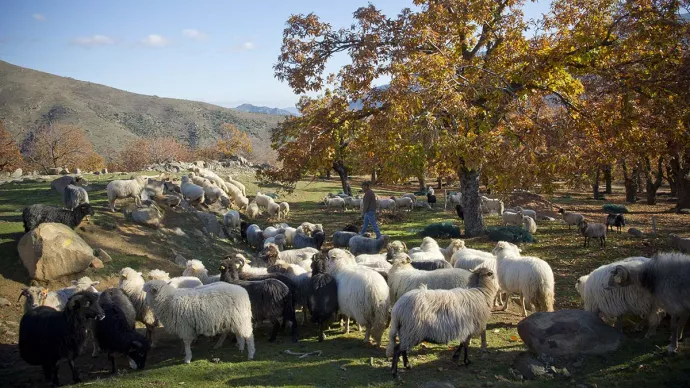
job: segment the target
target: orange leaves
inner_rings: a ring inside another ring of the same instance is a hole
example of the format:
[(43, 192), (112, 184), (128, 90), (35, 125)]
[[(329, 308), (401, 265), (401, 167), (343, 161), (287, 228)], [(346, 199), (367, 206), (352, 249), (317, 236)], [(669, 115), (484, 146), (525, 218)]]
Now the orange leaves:
[(47, 124), (31, 132), (25, 141), (25, 156), (32, 165), (45, 171), (50, 168), (66, 166), (70, 168), (96, 169), (104, 167), (103, 159), (93, 150), (93, 145), (84, 131), (76, 126), (61, 124)]
[(18, 146), (10, 136), (10, 134), (5, 130), (2, 122), (0, 120), (0, 171), (7, 171), (11, 172), (22, 166), (22, 160)]

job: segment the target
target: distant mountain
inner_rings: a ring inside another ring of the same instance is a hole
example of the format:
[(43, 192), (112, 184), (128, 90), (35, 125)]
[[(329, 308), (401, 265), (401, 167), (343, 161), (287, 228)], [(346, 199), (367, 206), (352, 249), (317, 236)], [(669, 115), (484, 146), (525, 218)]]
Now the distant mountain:
[(280, 115), (284, 116), (289, 115), (294, 115), (293, 112), (287, 109), (272, 108), (263, 106), (257, 106), (250, 104), (243, 104), (234, 108), (234, 109), (245, 112), (266, 114), (271, 115)]
[(102, 154), (121, 149), (131, 140), (139, 137), (172, 136), (185, 143), (203, 145), (211, 143), (216, 139), (223, 123), (232, 123), (248, 134), (253, 144), (253, 153), (247, 156), (252, 162), (275, 162), (275, 153), (270, 147), (270, 131), (285, 117), (271, 114), (249, 113), (200, 102), (136, 94), (89, 82), (81, 81), (24, 68), (0, 61), (0, 121), (19, 140), (31, 130), (49, 121), (76, 125), (87, 132), (97, 151)]
[(299, 111), (296, 107), (288, 107), (281, 109), (284, 111), (286, 111), (295, 116), (299, 116), (301, 115)]

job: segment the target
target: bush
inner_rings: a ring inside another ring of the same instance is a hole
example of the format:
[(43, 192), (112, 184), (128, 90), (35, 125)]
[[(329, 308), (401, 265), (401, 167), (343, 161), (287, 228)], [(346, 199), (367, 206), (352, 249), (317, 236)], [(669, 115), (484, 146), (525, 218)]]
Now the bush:
[(422, 237), (445, 238), (460, 238), (461, 236), (460, 229), (451, 222), (444, 222), (442, 223), (434, 223), (427, 226), (421, 231), (419, 233)]
[(603, 206), (603, 210), (608, 213), (628, 213), (628, 211), (627, 207), (623, 205), (610, 204), (606, 204), (604, 205)]
[(505, 241), (513, 243), (532, 243), (536, 242), (536, 241), (532, 234), (518, 226), (495, 226), (493, 227), (488, 227), (487, 232), (489, 239), (496, 242), (501, 241)]

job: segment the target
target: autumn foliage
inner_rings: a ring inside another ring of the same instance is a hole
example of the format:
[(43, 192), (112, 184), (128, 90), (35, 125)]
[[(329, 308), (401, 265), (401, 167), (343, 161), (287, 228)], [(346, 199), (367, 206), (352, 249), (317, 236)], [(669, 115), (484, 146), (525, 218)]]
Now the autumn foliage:
[(23, 165), (19, 149), (17, 145), (4, 128), (3, 124), (0, 120), (0, 172), (6, 171), (11, 172)]
[(197, 159), (204, 160), (220, 160), (227, 157), (236, 155), (243, 152), (252, 153), (252, 147), (251, 141), (246, 133), (238, 129), (235, 125), (228, 123), (224, 123), (219, 132), (219, 137), (215, 144), (205, 147), (201, 147), (194, 151)]
[(122, 171), (139, 171), (152, 164), (157, 164), (178, 161), (190, 161), (193, 157), (192, 152), (182, 143), (171, 137), (158, 137), (154, 138), (143, 138), (134, 140), (125, 146), (116, 158), (114, 163), (109, 168)]
[(50, 123), (39, 128), (29, 133), (22, 146), (22, 153), (29, 164), (33, 167), (45, 172), (52, 168), (64, 167), (73, 168), (80, 168), (86, 170), (97, 170), (105, 166), (103, 158), (96, 153), (90, 140), (83, 130), (73, 125)]

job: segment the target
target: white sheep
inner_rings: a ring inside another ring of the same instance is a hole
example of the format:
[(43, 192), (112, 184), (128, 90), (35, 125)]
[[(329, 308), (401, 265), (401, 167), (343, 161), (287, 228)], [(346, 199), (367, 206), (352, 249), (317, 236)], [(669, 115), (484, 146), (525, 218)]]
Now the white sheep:
[(280, 219), (280, 205), (274, 202), (269, 202), (267, 206), (267, 213), (269, 217), (273, 218), (274, 217), (278, 217), (276, 218)]
[(232, 178), (232, 176), (228, 176), (226, 182), (236, 187), (241, 191), (242, 195), (245, 195), (246, 197), (246, 189), (245, 185), (238, 181)]
[(141, 272), (138, 272), (129, 267), (125, 267), (120, 272), (120, 278), (118, 286), (130, 300), (136, 312), (136, 320), (142, 323), (146, 326), (146, 337), (153, 343), (154, 330), (158, 325), (158, 321), (153, 311), (146, 303), (146, 293), (143, 289), (145, 282)]
[[(515, 293), (520, 294), (523, 316), (527, 316), (525, 302), (532, 306), (531, 310), (542, 311), (553, 311), (554, 297), (554, 277), (551, 267), (544, 261), (535, 257), (521, 256), (517, 247), (513, 244), (500, 240), (492, 252), (497, 258), (497, 269), (499, 285), (502, 290), (509, 293)], [(508, 306), (508, 300), (502, 309), (506, 310)]]
[(240, 210), (244, 209), (245, 211), (249, 211), (248, 210), (250, 203), (249, 199), (247, 197), (243, 196), (239, 195), (241, 196), (232, 197), (234, 202), (238, 208)]
[(180, 186), (183, 197), (189, 202), (193, 202), (204, 203), (204, 199), (205, 193), (202, 187), (191, 182), (189, 177), (183, 176), (181, 179), (181, 184)]
[(174, 334), (182, 339), (185, 347), (185, 363), (190, 363), (192, 358), (191, 343), (199, 336), (212, 336), (221, 335), (214, 348), (220, 348), (229, 332), (235, 334), (240, 351), (244, 351), (245, 341), (248, 349), (248, 359), (253, 360), (255, 352), (254, 338), (252, 328), (252, 316), (250, 300), (247, 291), (239, 286), (222, 282), (190, 289), (177, 289), (160, 280), (151, 280), (144, 285), (148, 305), (153, 308), (167, 332)]
[(296, 229), (299, 231), (301, 230), (302, 233), (310, 237), (313, 232), (318, 230), (323, 232), (323, 225), (321, 224), (315, 224), (308, 222), (304, 222)]
[(216, 275), (208, 275), (208, 271), (200, 260), (193, 259), (191, 260), (187, 260), (185, 269), (183, 272), (182, 276), (187, 277), (195, 277), (199, 279), (203, 284), (209, 284), (214, 283), (220, 281), (220, 274)]
[(396, 201), (392, 199), (388, 198), (384, 198), (382, 199), (377, 199), (376, 205), (377, 211), (381, 211), (386, 210), (394, 211), (396, 208)]
[(142, 176), (136, 176), (132, 179), (126, 180), (114, 180), (108, 183), (106, 187), (108, 201), (111, 211), (115, 212), (115, 199), (122, 199), (132, 197), (135, 201), (135, 205), (141, 206), (141, 195), (148, 179)]
[(389, 289), (383, 277), (372, 269), (357, 266), (354, 257), (348, 252), (341, 249), (332, 249), (329, 253), (328, 272), (336, 279), (338, 298), (338, 305), (341, 313), (346, 316), (354, 318), (356, 322), (366, 328), (365, 343), (372, 337), (377, 346), (381, 346), (381, 338), (387, 325), (389, 304)]
[(414, 202), (418, 201), (417, 200), (417, 198), (415, 194), (413, 193), (406, 193), (401, 196), (401, 197), (405, 198), (409, 198)]
[(537, 219), (537, 214), (535, 210), (527, 209), (523, 209), (522, 207), (518, 206), (516, 206), (515, 209), (517, 212), (517, 213), (522, 215), (523, 216), (528, 216), (535, 220)]
[(224, 191), (220, 188), (216, 186), (203, 186), (204, 194), (204, 203), (208, 204), (212, 204), (216, 202), (220, 199), (225, 195)]
[(480, 204), (483, 212), (489, 213), (494, 212), (501, 215), (504, 211), (504, 204), (501, 200), (497, 199), (492, 199), (481, 195), (480, 200)]
[(280, 202), (279, 205), (279, 212), (278, 216), (279, 220), (281, 218), (286, 219), (290, 211), (290, 206), (288, 202)]
[(317, 249), (309, 247), (304, 248), (280, 251), (278, 246), (275, 244), (269, 244), (259, 253), (259, 257), (267, 263), (271, 265), (276, 263), (279, 259), (289, 264), (298, 264), (305, 260), (311, 259), (313, 255), (319, 252)]
[(172, 286), (176, 288), (194, 288), (203, 285), (203, 284), (199, 278), (190, 276), (183, 276), (171, 278), (169, 277), (169, 273), (159, 269), (155, 269), (150, 271), (148, 275), (148, 280), (161, 280), (165, 281)]
[(456, 266), (457, 262), (461, 260), (465, 262), (476, 260), (474, 259), (482, 261), (484, 259), (491, 260), (495, 260), (495, 256), (490, 252), (483, 251), (474, 249), (468, 248), (463, 244), (463, 247), (454, 252), (450, 260), (451, 265), (455, 267), (469, 269), (463, 266)]
[(360, 209), (360, 208), (362, 204), (362, 200), (359, 196), (353, 197), (349, 196), (344, 198), (345, 204), (345, 208), (348, 209)]
[(567, 223), (569, 230), (572, 225), (573, 225), (577, 226), (580, 222), (584, 221), (584, 215), (580, 214), (581, 213), (567, 212), (564, 208), (560, 208), (558, 212), (562, 214), (562, 216), (563, 220)]
[(239, 228), (240, 226), (240, 215), (238, 211), (234, 210), (230, 210), (225, 213), (224, 218), (224, 225), (229, 228), (234, 229)]
[(398, 209), (409, 208), (410, 211), (414, 209), (414, 202), (411, 198), (407, 197), (399, 197), (401, 198), (392, 197), (391, 199), (395, 201), (396, 205), (395, 207)]
[(254, 200), (260, 208), (261, 207), (268, 207), (268, 204), (274, 202), (273, 198), (267, 195), (262, 194), (261, 192), (257, 192)]
[(467, 270), (454, 268), (440, 269), (429, 271), (415, 269), (411, 264), (412, 261), (408, 255), (404, 253), (398, 253), (394, 255), (392, 267), (388, 273), (388, 284), (390, 288), (390, 292), (391, 304), (394, 304), (402, 295), (411, 290), (415, 289), (424, 284), (430, 289), (450, 289), (460, 287), (467, 287), (471, 273)]
[(503, 225), (512, 225), (521, 226), (523, 223), (522, 216), (521, 216), (517, 213), (506, 211), (504, 211), (501, 216), (502, 218)]
[(344, 213), (345, 209), (345, 201), (343, 198), (337, 197), (332, 198), (326, 197), (324, 197), (323, 202), (323, 203), (327, 209), (332, 209), (336, 210), (339, 209), (343, 211)]
[(250, 219), (254, 219), (258, 217), (260, 214), (260, 209), (258, 205), (255, 201), (253, 201), (248, 205), (247, 210), (247, 215)]
[[(477, 278), (477, 286), (469, 289), (457, 288), (446, 290), (432, 290), (423, 285), (418, 289), (413, 290), (402, 296), (392, 309), (391, 324), (386, 355), (392, 358), (392, 373), (397, 376), (397, 366), (400, 355), (402, 355), (404, 367), (409, 368), (409, 364), (407, 352), (423, 341), (429, 341), (435, 343), (446, 343), (457, 339), (461, 343), (451, 358), (455, 362), (459, 359), (460, 351), (464, 348), (465, 352), (463, 361), (465, 365), (469, 364), (467, 352), (471, 337), (480, 335), (482, 340), (481, 348), (486, 351), (486, 325), (491, 315), (491, 302), (496, 295), (495, 274), (487, 269), (480, 269), (472, 276)], [(399, 337), (399, 344), (396, 344), (396, 337)]]
[(72, 280), (72, 286), (67, 287), (48, 292), (45, 296), (41, 304), (41, 305), (51, 307), (59, 311), (63, 310), (67, 304), (68, 300), (77, 292), (86, 291), (98, 293), (98, 290), (94, 287), (101, 283), (98, 281), (93, 281), (88, 277), (83, 277), (77, 280)]
[[(537, 230), (537, 225), (535, 221), (532, 217), (524, 215), (522, 216), (523, 224), (523, 228), (530, 233), (534, 234)], [(520, 213), (517, 214), (521, 214), (521, 211)]]
[(637, 284), (626, 287), (610, 287), (609, 283), (612, 271), (618, 266), (623, 266), (630, 269), (644, 264), (651, 259), (644, 257), (632, 257), (598, 267), (587, 276), (583, 286), (582, 298), (586, 310), (612, 318), (617, 318), (616, 327), (622, 329), (623, 319), (624, 314), (634, 314), (647, 319), (649, 327), (646, 337), (648, 338), (655, 333), (660, 320), (653, 296), (649, 291)]

